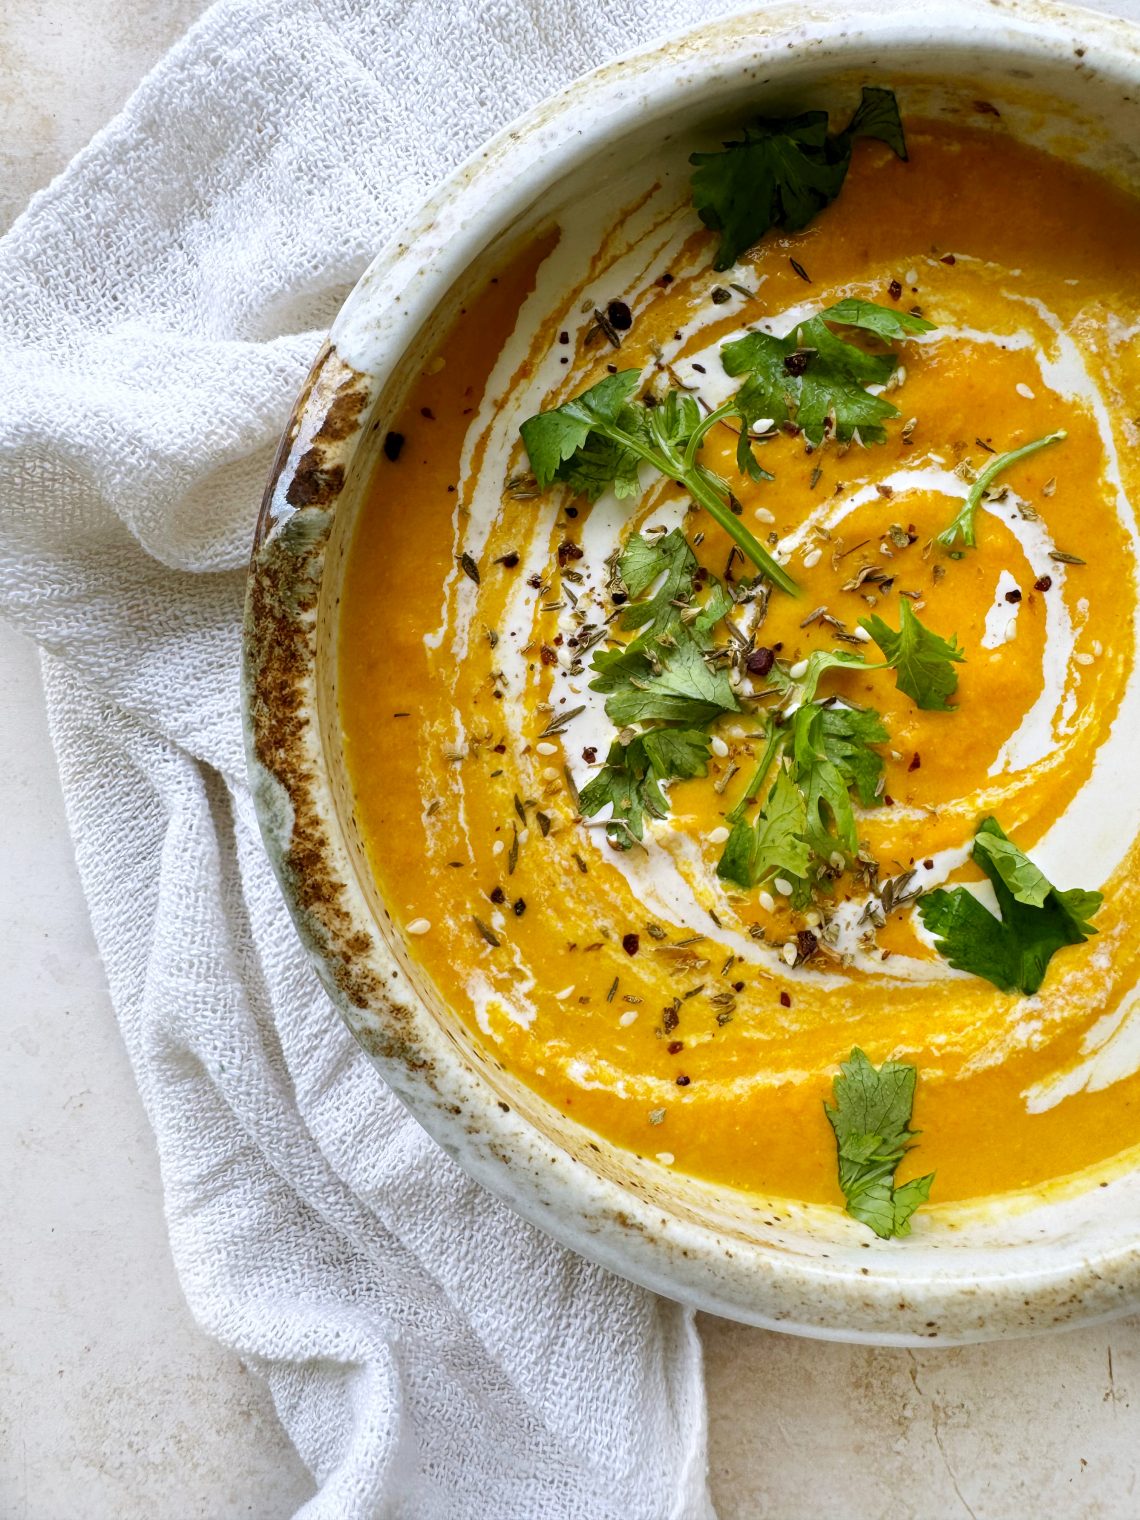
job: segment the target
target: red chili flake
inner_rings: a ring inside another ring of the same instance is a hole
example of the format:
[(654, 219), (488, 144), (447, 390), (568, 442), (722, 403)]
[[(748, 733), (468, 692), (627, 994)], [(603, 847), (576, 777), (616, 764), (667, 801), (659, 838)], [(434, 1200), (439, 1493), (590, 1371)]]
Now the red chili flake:
[(888, 794), (884, 794), (882, 798), (883, 804), (887, 806), (894, 806), (894, 799)]
[(923, 862), (924, 867), (929, 870), (934, 869), (934, 863), (933, 859), (928, 857)]
[(502, 886), (496, 886), (490, 893), (490, 900), (496, 904), (502, 904), (505, 900), (505, 894)]
[(625, 952), (628, 956), (632, 957), (638, 954), (640, 946), (639, 934), (630, 932), (624, 935), (622, 941), (622, 945)]
[(888, 289), (888, 293), (892, 300), (896, 301), (900, 299), (902, 292), (902, 284), (896, 279), (892, 279), (889, 284)]
[(559, 632), (554, 638), (554, 645), (561, 648), (564, 642), (564, 636)]
[(566, 566), (569, 562), (581, 559), (584, 551), (579, 545), (569, 540), (563, 540), (559, 545), (557, 551), (557, 561), (560, 568)]
[(1034, 590), (1041, 592), (1046, 592), (1052, 587), (1052, 577), (1048, 575), (1043, 575), (1036, 580), (1034, 584)]
[(540, 651), (541, 662), (546, 666), (557, 664), (557, 653), (555, 649), (548, 645), (542, 644)]
[(568, 331), (563, 330), (559, 334), (559, 343), (565, 345), (570, 343), (570, 337)]
[(388, 460), (394, 462), (398, 459), (405, 443), (404, 435), (395, 431), (389, 431), (384, 438), (383, 451)]
[(1021, 601), (1022, 597), (1022, 592), (1018, 589), (1014, 589), (1009, 591), (1005, 594), (1005, 598), (1008, 603), (1015, 604)]
[(583, 747), (582, 754), (583, 761), (588, 764), (595, 764), (597, 754), (596, 747)]
[(737, 981), (732, 984), (733, 990), (739, 993), (745, 989), (745, 983), (742, 981)]
[(679, 1074), (675, 1080), (677, 1086), (684, 1087), (690, 1085), (691, 1078), (684, 1074)]
[(693, 575), (693, 581), (694, 585), (699, 587), (704, 585), (707, 581), (709, 577), (709, 572), (706, 566), (698, 566)]
[(797, 951), (800, 960), (806, 960), (816, 953), (818, 942), (816, 935), (809, 929), (797, 931), (796, 940)]
[(941, 257), (940, 262), (953, 267), (956, 263), (956, 257), (951, 253), (950, 253)]
[(908, 766), (908, 771), (913, 772), (920, 768), (921, 764), (920, 756), (918, 752), (915, 752)]
[(493, 747), (493, 752), (497, 754), (506, 754), (506, 743), (500, 742)]
[(762, 646), (751, 651), (746, 660), (746, 669), (751, 674), (763, 677), (769, 673), (775, 661), (775, 654), (772, 648)]
[(516, 551), (511, 551), (498, 558), (493, 562), (511, 570), (519, 565), (520, 557)]
[(785, 1008), (789, 1008), (792, 1006), (792, 1002), (790, 994), (784, 990), (779, 995), (779, 1003)]
[(680, 1053), (684, 1048), (683, 1041), (676, 1040), (669, 1043), (667, 1047), (668, 1053), (674, 1055)]
[(783, 361), (786, 372), (793, 377), (801, 376), (808, 366), (810, 355), (802, 351), (798, 351), (786, 356)]
[(624, 301), (613, 300), (608, 303), (607, 310), (607, 316), (611, 325), (618, 331), (627, 331), (633, 326), (633, 318), (629, 307)]
[(674, 282), (674, 276), (668, 271), (658, 277), (655, 283), (662, 288), (666, 288)]

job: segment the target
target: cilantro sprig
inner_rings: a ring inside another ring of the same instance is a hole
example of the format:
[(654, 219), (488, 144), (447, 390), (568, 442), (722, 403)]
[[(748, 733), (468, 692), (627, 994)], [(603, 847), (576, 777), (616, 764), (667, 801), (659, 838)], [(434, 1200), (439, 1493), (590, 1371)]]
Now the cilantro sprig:
[(794, 596), (796, 583), (733, 512), (729, 487), (697, 461), (697, 453), (706, 434), (724, 416), (724, 408), (703, 418), (693, 397), (671, 390), (661, 405), (649, 406), (632, 401), (641, 381), (640, 371), (629, 369), (607, 377), (566, 403), (526, 419), (520, 431), (540, 489), (560, 480), (592, 501), (611, 487), (620, 498), (640, 493), (639, 467), (644, 462), (684, 487), (736, 543), (750, 561), (779, 588)]
[(733, 408), (749, 428), (761, 418), (798, 427), (810, 445), (817, 448), (828, 436), (847, 442), (857, 435), (863, 443), (886, 441), (885, 423), (901, 414), (883, 395), (875, 395), (865, 387), (886, 384), (899, 366), (894, 352), (871, 353), (832, 331), (833, 326), (863, 331), (888, 342), (898, 341), (933, 330), (933, 324), (921, 317), (850, 297), (800, 322), (784, 337), (757, 331), (723, 345), (720, 356), (727, 375), (749, 377), (733, 399)]
[(1059, 430), (1032, 441), (1012, 451), (996, 455), (981, 472), (972, 486), (962, 507), (948, 527), (936, 536), (935, 542), (947, 549), (953, 549), (960, 538), (964, 548), (976, 547), (976, 516), (978, 507), (998, 476), (1021, 461), (1032, 456), (1047, 446), (1063, 441), (1067, 436), (1066, 429)]
[(1090, 923), (1103, 901), (1102, 893), (1080, 889), (1058, 890), (1006, 835), (993, 817), (981, 821), (976, 834), (971, 858), (991, 881), (1001, 915), (998, 919), (965, 887), (932, 890), (918, 905), (924, 925), (935, 937), (935, 948), (955, 968), (985, 978), (1004, 992), (1031, 995), (1039, 990), (1052, 956), (1063, 947), (1081, 943), (1097, 932)]
[(743, 139), (725, 143), (721, 151), (691, 154), (693, 203), (704, 224), (721, 235), (714, 268), (727, 270), (774, 225), (793, 232), (801, 229), (840, 193), (849, 167), (854, 141), (861, 136), (885, 141), (903, 161), (908, 157), (896, 99), (891, 90), (864, 86), (860, 104), (843, 132), (829, 134), (827, 112), (815, 110), (789, 118), (759, 118), (745, 126)]
[(911, 698), (920, 709), (935, 711), (955, 711), (947, 699), (957, 690), (958, 676), (953, 664), (965, 661), (965, 654), (954, 635), (949, 641), (923, 625), (913, 610), (907, 597), (900, 599), (900, 629), (896, 632), (876, 614), (860, 619), (860, 624), (880, 648), (888, 665), (895, 669), (898, 689)]
[(912, 1214), (929, 1198), (934, 1173), (896, 1186), (893, 1178), (918, 1133), (910, 1128), (917, 1074), (915, 1066), (887, 1060), (878, 1070), (857, 1046), (833, 1082), (834, 1104), (823, 1104), (837, 1141), (839, 1182), (845, 1197), (847, 1212), (884, 1239), (910, 1234)]
[(659, 728), (643, 734), (625, 745), (615, 739), (602, 769), (581, 791), (578, 805), (583, 816), (592, 817), (609, 804), (612, 808), (606, 831), (609, 838), (618, 848), (628, 849), (634, 841), (643, 841), (645, 818), (662, 819), (668, 816), (668, 805), (660, 785), (674, 779), (706, 775), (710, 749), (708, 736), (700, 731)]

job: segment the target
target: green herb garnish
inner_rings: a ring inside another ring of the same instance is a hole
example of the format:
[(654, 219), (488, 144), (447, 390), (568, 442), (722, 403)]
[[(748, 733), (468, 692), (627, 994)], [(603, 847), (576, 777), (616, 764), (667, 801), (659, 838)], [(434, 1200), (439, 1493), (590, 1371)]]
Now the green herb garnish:
[(724, 345), (720, 354), (728, 375), (750, 377), (733, 399), (732, 406), (750, 428), (761, 418), (798, 427), (812, 446), (818, 446), (829, 436), (845, 442), (857, 436), (864, 443), (885, 441), (885, 423), (901, 414), (896, 406), (864, 387), (887, 384), (899, 364), (894, 352), (871, 353), (832, 332), (832, 325), (862, 330), (885, 340), (898, 340), (932, 330), (933, 324), (920, 317), (856, 299), (846, 299), (801, 322), (784, 337), (758, 331)]
[(705, 775), (710, 751), (708, 736), (699, 731), (658, 728), (634, 738), (629, 744), (612, 743), (604, 768), (580, 791), (579, 806), (582, 816), (591, 817), (611, 803), (613, 811), (605, 832), (613, 843), (624, 850), (643, 838), (645, 816), (660, 819), (668, 815), (668, 806), (660, 783), (679, 778)]
[(685, 488), (694, 500), (722, 527), (757, 568), (785, 592), (796, 594), (796, 584), (733, 512), (731, 490), (715, 474), (698, 463), (696, 456), (705, 435), (724, 416), (724, 408), (704, 418), (694, 398), (672, 390), (660, 405), (648, 406), (632, 400), (641, 380), (640, 371), (626, 370), (605, 379), (558, 407), (532, 416), (523, 423), (520, 430), (539, 488), (544, 489), (557, 479), (593, 501), (611, 487), (619, 497), (640, 494), (639, 466), (644, 461)]
[(742, 818), (735, 823), (718, 864), (717, 876), (749, 890), (778, 874), (795, 884), (806, 884), (811, 868), (811, 851), (805, 839), (807, 825), (805, 799), (785, 768), (781, 767), (755, 824), (750, 824)]
[(953, 664), (965, 661), (964, 652), (954, 636), (948, 641), (923, 625), (914, 612), (907, 597), (900, 599), (900, 630), (896, 632), (877, 615), (860, 619), (860, 624), (880, 648), (887, 662), (896, 672), (896, 687), (914, 701), (921, 710), (954, 711), (947, 700), (957, 690), (958, 676)]
[(823, 1104), (837, 1141), (839, 1182), (846, 1199), (847, 1212), (884, 1239), (909, 1234), (911, 1216), (929, 1197), (934, 1173), (895, 1187), (894, 1177), (917, 1132), (909, 1129), (917, 1076), (916, 1067), (888, 1060), (877, 1070), (860, 1049), (854, 1048), (833, 1083), (834, 1105)]
[(743, 140), (726, 142), (722, 151), (691, 154), (693, 203), (706, 227), (722, 234), (714, 268), (725, 271), (773, 226), (799, 231), (839, 194), (849, 167), (855, 138), (872, 137), (887, 143), (901, 159), (906, 160), (907, 151), (896, 99), (891, 90), (864, 86), (860, 104), (844, 132), (829, 134), (827, 112), (816, 110), (786, 119), (760, 118), (745, 126)]
[(963, 546), (967, 548), (976, 547), (976, 514), (983, 497), (998, 475), (1047, 446), (1064, 440), (1067, 436), (1066, 430), (1061, 429), (1031, 442), (1013, 451), (996, 455), (981, 472), (972, 486), (962, 507), (950, 525), (937, 536), (935, 542), (947, 548), (953, 548), (960, 537)]
[(1102, 893), (1079, 889), (1057, 890), (990, 817), (979, 824), (971, 857), (992, 883), (1002, 917), (997, 918), (965, 887), (928, 892), (918, 907), (925, 927), (936, 937), (935, 948), (955, 968), (985, 978), (1004, 992), (1031, 995), (1040, 988), (1052, 955), (1063, 947), (1080, 943), (1096, 932), (1089, 921), (1102, 905)]

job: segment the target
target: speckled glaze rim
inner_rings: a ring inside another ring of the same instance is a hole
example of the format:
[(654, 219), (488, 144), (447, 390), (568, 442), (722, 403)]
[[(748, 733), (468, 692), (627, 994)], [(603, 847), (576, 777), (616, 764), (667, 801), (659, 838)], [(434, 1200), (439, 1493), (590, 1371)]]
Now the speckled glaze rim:
[(453, 174), (364, 275), (336, 321), (282, 440), (260, 514), (249, 576), (244, 641), (243, 698), (251, 784), (265, 843), (298, 929), (332, 997), (380, 1072), (427, 1130), (466, 1171), (560, 1241), (632, 1280), (719, 1315), (798, 1333), (879, 1344), (958, 1343), (1027, 1333), (1122, 1313), (1140, 1303), (1140, 1171), (1107, 1174), (1058, 1197), (935, 1209), (910, 1241), (873, 1244), (836, 1210), (721, 1199), (706, 1187), (611, 1151), (583, 1130), (536, 1122), (520, 1091), (433, 1008), (368, 876), (336, 763), (337, 727), (322, 678), (343, 558), (330, 553), (336, 525), (368, 471), (394, 373), (466, 270), (561, 177), (623, 135), (687, 107), (717, 119), (716, 103), (744, 90), (756, 101), (856, 70), (880, 81), (897, 69), (937, 73), (947, 56), (978, 59), (977, 73), (995, 79), (1067, 81), (1069, 104), (1085, 121), (1140, 120), (1140, 32), (1121, 20), (1032, 0), (914, 6), (829, 0), (736, 15), (604, 66), (508, 128)]

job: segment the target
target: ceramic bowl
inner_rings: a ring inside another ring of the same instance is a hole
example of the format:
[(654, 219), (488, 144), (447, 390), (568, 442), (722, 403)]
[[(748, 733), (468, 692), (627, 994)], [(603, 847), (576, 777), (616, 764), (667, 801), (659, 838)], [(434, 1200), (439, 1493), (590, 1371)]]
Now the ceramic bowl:
[(747, 118), (854, 94), (861, 82), (888, 82), (924, 114), (957, 115), (982, 97), (1000, 109), (1004, 128), (1140, 190), (1140, 33), (1125, 22), (1045, 4), (845, 4), (794, 3), (720, 21), (597, 70), (505, 131), (451, 176), (365, 274), (344, 307), (302, 393), (273, 469), (257, 531), (249, 582), (245, 644), (245, 702), (251, 778), (264, 838), (299, 931), (336, 1003), (381, 1074), (443, 1148), (474, 1177), (560, 1241), (631, 1279), (720, 1315), (802, 1333), (876, 1343), (960, 1342), (1018, 1334), (1119, 1313), (1140, 1299), (1140, 1173), (1013, 1198), (931, 1207), (908, 1240), (879, 1243), (838, 1211), (732, 1194), (636, 1159), (555, 1113), (476, 1045), (411, 960), (371, 876), (359, 837), (341, 747), (336, 684), (337, 615), (347, 547), (382, 438), (409, 379), (475, 280), (505, 246), (666, 139), (684, 142)]

